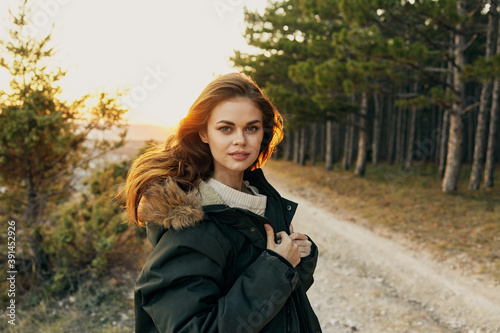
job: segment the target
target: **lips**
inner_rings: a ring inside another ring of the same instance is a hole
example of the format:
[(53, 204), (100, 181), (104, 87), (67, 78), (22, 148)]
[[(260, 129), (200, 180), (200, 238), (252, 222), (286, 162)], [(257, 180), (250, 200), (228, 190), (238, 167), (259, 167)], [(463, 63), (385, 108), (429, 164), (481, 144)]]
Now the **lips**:
[(251, 154), (244, 152), (238, 152), (240, 151), (237, 152), (229, 153), (229, 155), (234, 156), (247, 156)]
[(234, 159), (239, 161), (244, 160), (251, 154), (244, 152), (237, 151), (239, 152), (237, 152), (229, 153), (229, 157), (230, 156)]

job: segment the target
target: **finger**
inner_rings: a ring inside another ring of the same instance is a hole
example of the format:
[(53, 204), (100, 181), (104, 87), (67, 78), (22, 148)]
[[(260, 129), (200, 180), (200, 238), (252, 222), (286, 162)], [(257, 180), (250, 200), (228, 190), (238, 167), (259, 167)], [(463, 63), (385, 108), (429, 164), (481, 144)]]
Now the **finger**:
[(308, 238), (305, 234), (299, 233), (292, 233), (290, 236), (291, 239), (294, 240), (307, 240)]
[(294, 229), (292, 224), (290, 224), (289, 228), (290, 234), (293, 234), (294, 233)]
[(272, 250), (275, 246), (274, 233), (273, 229), (269, 224), (265, 224), (264, 226), (266, 231), (267, 239), (267, 248)]
[(282, 241), (286, 238), (290, 238), (286, 232), (285, 231), (281, 231), (276, 234), (277, 239)]
[(299, 240), (296, 239), (291, 241), (295, 242), (293, 243), (299, 246), (307, 247), (311, 247), (312, 245), (312, 243), (308, 240), (299, 239)]
[(310, 255), (311, 251), (300, 251), (299, 249), (299, 254), (301, 258), (306, 257), (309, 255)]
[(281, 240), (282, 236), (280, 233), (277, 233), (276, 236), (276, 244), (281, 244)]

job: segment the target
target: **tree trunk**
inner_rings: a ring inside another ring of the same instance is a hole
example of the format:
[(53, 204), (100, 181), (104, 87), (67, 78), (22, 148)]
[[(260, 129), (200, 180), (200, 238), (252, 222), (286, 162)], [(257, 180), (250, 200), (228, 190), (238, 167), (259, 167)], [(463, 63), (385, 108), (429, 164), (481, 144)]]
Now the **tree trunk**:
[(403, 157), (404, 155), (403, 150), (405, 138), (404, 137), (404, 127), (405, 121), (404, 112), (405, 110), (401, 107), (397, 108), (398, 112), (397, 117), (396, 134), (395, 136), (396, 140), (395, 145), (396, 145), (395, 150), (395, 161), (400, 161), (404, 159)]
[(352, 164), (353, 148), (354, 132), (354, 128), (352, 124), (354, 116), (353, 114), (352, 114), (348, 116), (348, 120), (345, 129), (344, 153), (344, 154), (342, 166), (344, 170), (348, 170), (351, 166)]
[(495, 154), (495, 148), (496, 142), (495, 138), (497, 135), (498, 128), (499, 108), (500, 85), (500, 81), (496, 80), (494, 86), (494, 91), (492, 107), (491, 106), (490, 114), (489, 131), (487, 148), (485, 168), (484, 183), (484, 188), (492, 188), (494, 185)]
[(325, 152), (326, 154), (326, 123), (322, 123), (318, 125), (319, 127), (319, 147), (318, 156), (317, 158), (321, 161), (325, 161), (326, 159)]
[[(413, 104), (410, 108), (409, 122), (408, 129), (408, 140), (406, 157), (405, 164), (406, 168), (410, 168), (413, 163), (413, 149), (415, 138), (415, 133), (417, 113), (417, 106)], [(413, 92), (416, 94), (418, 89), (418, 85), (419, 84), (415, 83), (413, 88)]]
[(333, 122), (333, 139), (334, 137), (333, 146), (333, 164), (337, 161), (341, 160), (341, 156), (343, 152), (343, 148), (342, 148), (344, 144), (346, 127), (337, 122)]
[(357, 115), (352, 113), (351, 118), (351, 124), (349, 127), (350, 134), (349, 135), (349, 140), (348, 145), (349, 143), (348, 156), (348, 162), (349, 168), (352, 166), (355, 152), (355, 140), (357, 135), (356, 134), (356, 129), (354, 125), (355, 124), (357, 123)]
[[(448, 154), (449, 129), (450, 121), (450, 114), (451, 110), (443, 110), (443, 115), (441, 131), (440, 153), (439, 168), (439, 176), (444, 178), (446, 167), (446, 157)], [(447, 81), (449, 86), (452, 86), (454, 82), (454, 75), (453, 64), (450, 59), (447, 64), (448, 76)], [(453, 47), (450, 45), (449, 52), (450, 57), (453, 57)], [(455, 38), (453, 33), (451, 36), (452, 41)], [(447, 88), (448, 92), (451, 88)]]
[(298, 163), (304, 166), (306, 161), (307, 149), (307, 128), (305, 125), (300, 131), (300, 136), (299, 159)]
[(417, 110), (416, 106), (412, 106), (410, 109), (409, 117), (408, 132), (408, 139), (405, 163), (406, 168), (410, 168), (413, 164), (414, 152), (415, 134), (416, 124)]
[(441, 138), (439, 134), (441, 130), (442, 126), (442, 119), (441, 108), (436, 106), (436, 125), (429, 128), (429, 137), (436, 141), (435, 142), (436, 146), (434, 160), (433, 160), (439, 168), (440, 149), (441, 150), (440, 142)]
[(295, 163), (299, 163), (300, 155), (300, 131), (298, 130), (294, 130), (294, 141), (293, 148), (294, 146), (293, 153), (293, 160)]
[(355, 176), (364, 176), (366, 168), (367, 154), (367, 150), (369, 142), (368, 133), (367, 119), (368, 111), (368, 100), (367, 93), (363, 91), (362, 95), (361, 108), (360, 107), (359, 131), (358, 148), (356, 165), (355, 170)]
[(41, 220), (44, 213), (44, 206), (43, 201), (40, 197), (33, 180), (31, 177), (26, 177), (25, 181), (27, 189), (27, 198), (23, 218), (30, 232), (24, 234), (24, 243), (28, 244), (28, 246), (23, 248), (29, 250), (23, 254), (19, 260), (22, 264), (24, 273), (30, 285), (30, 289), (36, 286), (36, 284), (42, 281), (43, 270), (47, 263), (47, 259), (44, 252), (41, 249), (43, 238), (42, 233), (41, 235), (42, 225)]
[[(342, 162), (342, 167), (344, 170), (348, 170), (349, 168), (348, 158), (349, 152), (350, 131), (350, 125), (346, 123), (345, 127), (344, 144), (344, 148)], [(351, 118), (350, 114), (347, 118), (348, 120)]]
[(310, 145), (309, 152), (310, 154), (309, 158), (311, 162), (311, 166), (316, 164), (317, 153), (318, 139), (318, 124), (313, 122), (310, 126), (311, 129), (310, 133)]
[[(416, 143), (417, 147), (417, 150), (420, 154), (420, 158), (424, 161), (425, 161), (429, 158), (430, 154), (430, 150), (426, 150), (424, 151), (422, 146), (421, 145), (423, 141), (422, 136), (423, 128), (424, 126), (422, 117), (418, 115), (419, 113), (417, 108), (415, 123), (415, 137), (414, 146)], [(413, 159), (416, 158), (414, 154)]]
[[(388, 115), (388, 125), (387, 146), (388, 144), (387, 153), (387, 157), (388, 163), (392, 165), (394, 162), (394, 158), (395, 144), (397, 121), (398, 117), (395, 111), (395, 107), (393, 107), (389, 110)], [(395, 105), (391, 102), (391, 106)], [(393, 98), (392, 96), (391, 99)]]
[[(450, 126), (447, 157), (445, 173), (442, 185), (442, 192), (456, 191), (460, 172), (462, 155), (463, 135), (463, 131), (462, 108), (465, 88), (460, 76), (460, 72), (465, 64), (465, 59), (464, 48), (466, 44), (464, 35), (460, 33), (456, 33), (454, 47), (454, 58), (455, 60), (453, 84), (455, 92), (455, 97), (452, 106), (452, 111), (450, 115)], [(460, 17), (465, 16), (465, 4), (464, 0), (457, 0), (457, 11)], [(464, 28), (459, 22), (456, 26), (456, 30), (460, 32)]]
[(444, 109), (442, 117), (442, 122), (440, 140), (440, 147), (439, 152), (440, 150), (439, 161), (439, 176), (444, 178), (444, 174), (446, 166), (447, 147), (448, 143), (449, 124), (450, 120), (450, 113)]
[(381, 137), (382, 123), (382, 113), (380, 109), (380, 103), (378, 94), (374, 93), (373, 95), (375, 112), (374, 117), (374, 124), (373, 126), (374, 130), (374, 134), (372, 148), (372, 164), (377, 165), (378, 163)]
[(476, 126), (477, 120), (477, 119), (472, 113), (472, 115), (463, 119), (464, 125), (464, 139), (467, 138), (467, 142), (466, 146), (464, 141), (464, 143), (463, 152), (465, 156), (465, 162), (468, 164), (472, 164), (473, 160), (474, 135), (474, 130)]
[(448, 147), (448, 152), (446, 161), (446, 165), (444, 177), (442, 185), (442, 191), (445, 192), (456, 191), (460, 172), (462, 155), (463, 133), (463, 122), (460, 114), (452, 113), (450, 116), (450, 125)]
[[(485, 170), (484, 181), (484, 187), (488, 188), (492, 188), (494, 184), (495, 155), (495, 148), (497, 132), (497, 124), (499, 115), (500, 101), (500, 79), (495, 79), (493, 86), (493, 90), (492, 103), (490, 113), (490, 118), (488, 140), (486, 156)], [(497, 46), (496, 53), (500, 55), (500, 35), (497, 39)], [(498, 2), (496, 1), (492, 1), (492, 6)], [(500, 26), (500, 20), (499, 23)]]
[(327, 170), (332, 170), (333, 168), (334, 159), (333, 154), (334, 154), (333, 143), (333, 121), (329, 120), (326, 124), (326, 151), (325, 166)]
[(293, 136), (293, 131), (289, 131), (286, 136), (285, 141), (284, 156), (284, 160), (286, 161), (290, 161), (292, 160), (293, 152), (293, 141), (294, 143)]

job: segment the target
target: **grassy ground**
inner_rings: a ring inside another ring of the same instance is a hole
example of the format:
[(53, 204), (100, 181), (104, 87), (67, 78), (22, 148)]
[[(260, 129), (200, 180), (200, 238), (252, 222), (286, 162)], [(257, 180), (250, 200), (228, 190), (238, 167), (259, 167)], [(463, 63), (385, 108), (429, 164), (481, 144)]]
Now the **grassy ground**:
[(77, 293), (58, 300), (48, 298), (38, 302), (34, 307), (20, 307), (16, 312), (16, 326), (8, 325), (7, 319), (0, 321), (0, 331), (8, 333), (108, 333), (125, 333), (134, 331), (134, 309), (132, 293), (136, 272), (125, 272), (124, 275), (131, 275), (125, 279), (118, 280), (114, 278), (97, 281), (88, 281), (84, 283)]
[(289, 162), (272, 160), (266, 164), (266, 169), (272, 171), (273, 175), (287, 180), (298, 192), (302, 188), (308, 188), (317, 201), (326, 198), (323, 203), (330, 209), (340, 213), (354, 221), (361, 220), (352, 217), (359, 216), (367, 228), (390, 231), (428, 249), (439, 259), (447, 259), (477, 274), (484, 273), (500, 282), (500, 187), (497, 170), (496, 188), (471, 192), (467, 190), (470, 167), (465, 166), (462, 171), (458, 191), (450, 194), (441, 193), (441, 180), (434, 165), (420, 164), (409, 169), (389, 165), (369, 166), (364, 177), (355, 177), (353, 172), (335, 168), (331, 171), (326, 171), (323, 166), (302, 166)]

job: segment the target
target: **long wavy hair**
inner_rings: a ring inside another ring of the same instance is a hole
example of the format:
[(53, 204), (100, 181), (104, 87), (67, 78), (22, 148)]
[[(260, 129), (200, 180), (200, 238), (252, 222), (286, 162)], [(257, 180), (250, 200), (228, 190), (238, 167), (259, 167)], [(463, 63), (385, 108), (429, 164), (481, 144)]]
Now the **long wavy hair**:
[(238, 99), (247, 99), (253, 102), (263, 113), (263, 122), (264, 136), (261, 144), (260, 153), (255, 162), (250, 166), (251, 170), (262, 167), (272, 154), (283, 138), (283, 118), (276, 108), (251, 78), (245, 75), (237, 73), (231, 73), (219, 77), (208, 84), (190, 108), (188, 114), (180, 123), (175, 133), (169, 137), (163, 145), (151, 148), (137, 158), (133, 163), (127, 177), (126, 183), (120, 194), (125, 200), (128, 218), (140, 226), (143, 225), (138, 216), (138, 207), (145, 192), (151, 185), (160, 183), (169, 178), (175, 181), (183, 190), (188, 191), (195, 189), (201, 180), (209, 178), (213, 171), (213, 158), (208, 145), (202, 141), (199, 135), (200, 131), (206, 130), (207, 124), (212, 111), (216, 106), (223, 102)]

